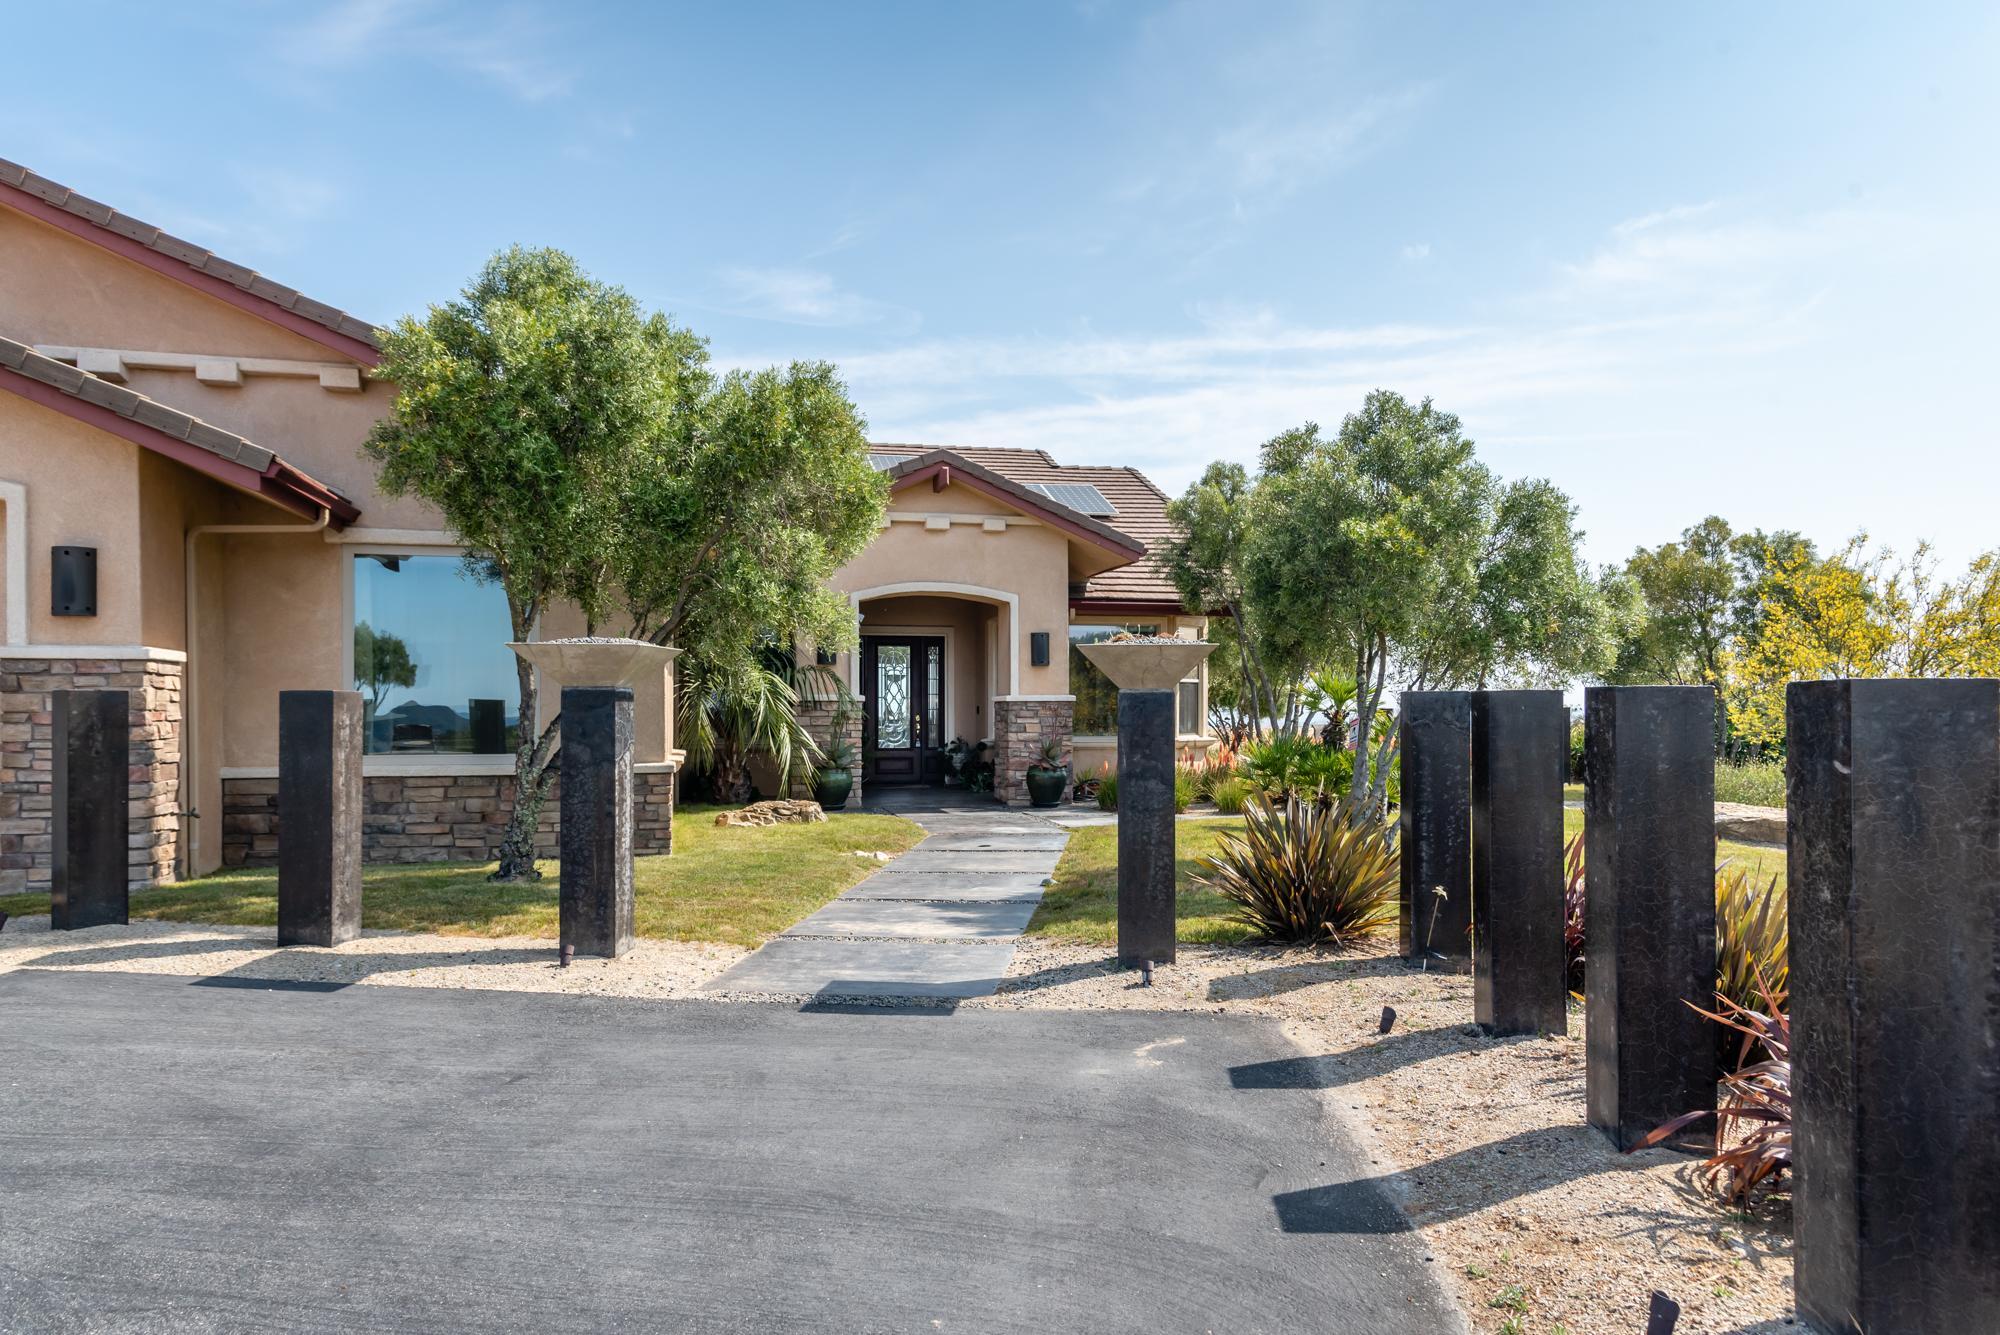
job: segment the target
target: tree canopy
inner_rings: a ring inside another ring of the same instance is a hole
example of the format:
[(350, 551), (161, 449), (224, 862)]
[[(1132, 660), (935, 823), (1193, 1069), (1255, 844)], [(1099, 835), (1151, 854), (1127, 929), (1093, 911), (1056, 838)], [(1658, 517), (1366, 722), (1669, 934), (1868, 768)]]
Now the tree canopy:
[[(365, 445), (385, 493), (416, 495), (434, 505), (465, 548), (469, 570), (503, 588), (516, 640), (533, 639), (543, 612), (563, 601), (581, 608), (588, 628), (619, 627), (728, 669), (749, 670), (760, 648), (803, 634), (825, 644), (842, 644), (854, 628), (823, 582), (873, 537), (886, 501), (886, 485), (866, 461), (865, 426), (832, 367), (821, 362), (716, 376), (704, 340), (591, 276), (561, 251), (515, 248), (497, 254), (456, 300), (399, 321), (384, 334), (379, 376), (395, 384), (394, 412), (375, 427)], [(522, 730), (516, 770), (517, 794), (497, 876), (533, 876), (532, 830), (547, 788), (556, 735), (552, 719), (537, 734), (534, 673), (518, 665)]]
[(1268, 723), (1282, 734), (1303, 726), (1311, 672), (1330, 667), (1355, 682), (1356, 789), (1370, 779), (1366, 732), (1390, 685), (1438, 688), (1515, 680), (1564, 681), (1608, 665), (1619, 635), (1615, 603), (1578, 558), (1573, 506), (1547, 481), (1502, 482), (1478, 460), (1457, 416), (1379, 389), (1329, 437), (1313, 422), (1283, 433), (1263, 445), (1255, 479), (1235, 464), (1215, 464), (1169, 511), (1182, 533), (1167, 548), (1166, 561), (1189, 607), (1226, 607), (1235, 616), (1252, 732)]

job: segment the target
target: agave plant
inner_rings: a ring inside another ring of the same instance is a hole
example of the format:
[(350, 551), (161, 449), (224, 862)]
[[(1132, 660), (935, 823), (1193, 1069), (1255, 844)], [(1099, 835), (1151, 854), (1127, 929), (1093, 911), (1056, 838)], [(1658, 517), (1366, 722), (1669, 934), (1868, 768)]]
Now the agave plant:
[(1396, 923), (1400, 862), (1389, 824), (1352, 799), (1303, 798), (1290, 793), (1280, 798), (1253, 797), (1245, 804), (1243, 836), (1224, 835), (1216, 852), (1203, 857), (1194, 880), (1234, 904), (1234, 919), (1250, 927), (1258, 939), (1271, 942), (1347, 946)]
[[(1695, 1010), (1742, 1037), (1737, 1070), (1724, 1078), (1717, 1110), (1718, 1151), (1703, 1163), (1707, 1179), (1718, 1188), (1727, 1180), (1726, 1198), (1736, 1203), (1746, 1203), (1752, 1191), (1767, 1182), (1774, 1186), (1791, 1165), (1792, 1133), (1792, 1097), (1789, 1018), (1785, 1008), (1786, 993), (1772, 988), (1761, 976), (1755, 980), (1762, 1010), (1741, 1005), (1718, 992), (1719, 1011)], [(1653, 1130), (1632, 1148), (1642, 1149), (1659, 1143), (1711, 1114), (1705, 1110), (1682, 1115)], [(1763, 1059), (1744, 1065), (1761, 1047)]]

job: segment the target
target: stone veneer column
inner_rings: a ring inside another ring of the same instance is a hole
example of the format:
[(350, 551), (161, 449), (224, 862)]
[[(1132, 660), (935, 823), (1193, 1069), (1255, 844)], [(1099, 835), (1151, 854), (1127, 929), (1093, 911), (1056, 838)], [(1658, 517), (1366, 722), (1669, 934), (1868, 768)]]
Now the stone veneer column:
[(125, 843), (129, 826), (130, 695), (124, 690), (58, 690), (51, 692), (52, 738), (52, 808), (53, 816), (51, 901), (52, 929), (66, 931), (128, 921), (129, 892)]
[(567, 687), (561, 691), (561, 879), (559, 911), (561, 944), (579, 954), (615, 958), (630, 950), (634, 937), (633, 799), (634, 693), (630, 687)]
[(52, 691), (118, 689), (131, 694), (128, 792), (130, 821), (124, 845), (128, 887), (136, 890), (174, 879), (181, 825), (179, 793), (184, 665), (179, 655), (160, 651), (156, 656), (109, 659), (0, 657), (0, 893), (48, 892), (52, 873), (53, 810), (52, 803), (53, 738)]
[(1795, 1284), (1799, 1315), (1827, 1330), (1928, 1334), (2000, 1330), (2000, 1205), (2000, 852), (2000, 682), (1988, 680), (1856, 680), (1795, 683), (1788, 688), (1787, 788), (1790, 892), (1790, 1012), (1793, 1031)]
[(278, 881), (278, 944), (333, 947), (360, 935), (362, 908), (362, 786), (363, 720), (361, 694), (353, 691), (282, 691), (279, 698), (279, 816), (284, 833), (280, 841)]
[(994, 700), (994, 795), (1010, 805), (1025, 805), (1029, 800), (1025, 772), (1038, 758), (1045, 742), (1054, 740), (1066, 756), (1072, 754), (1074, 700), (1070, 696), (1056, 699), (1025, 699), (1001, 697)]
[[(1714, 1027), (1686, 1003), (1713, 1009), (1716, 978), (1713, 782), (1714, 691), (1708, 686), (1591, 687), (1586, 693), (1586, 1039), (1588, 1119), (1624, 1150), (1672, 1117), (1716, 1107), (1716, 1037)], [(1672, 1148), (1709, 1153), (1716, 1137), (1713, 1122), (1698, 1122), (1667, 1142)]]
[(1563, 840), (1563, 783), (1568, 754), (1569, 716), (1560, 690), (1481, 690), (1471, 696), (1471, 843), (1475, 1021), (1493, 1035), (1567, 1033), (1567, 954), (1564, 935)]
[(1471, 969), (1471, 701), (1467, 691), (1404, 692), (1399, 701), (1400, 824), (1399, 837), (1401, 876), (1399, 935), (1401, 953), (1410, 964), (1461, 973)]

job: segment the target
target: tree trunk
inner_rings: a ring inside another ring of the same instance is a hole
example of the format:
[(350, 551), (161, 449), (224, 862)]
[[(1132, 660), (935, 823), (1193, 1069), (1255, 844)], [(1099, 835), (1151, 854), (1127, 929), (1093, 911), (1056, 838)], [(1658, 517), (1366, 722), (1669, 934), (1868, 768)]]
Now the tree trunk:
[[(542, 874), (536, 865), (535, 833), (553, 775), (549, 764), (556, 740), (559, 715), (537, 734), (535, 726), (537, 694), (533, 667), (524, 660), (516, 659), (519, 700), (519, 735), (516, 755), (515, 798), (503, 836), (497, 866), (489, 880), (497, 882), (522, 882), (539, 880)], [(518, 616), (516, 633), (524, 642), (527, 637), (518, 630)]]

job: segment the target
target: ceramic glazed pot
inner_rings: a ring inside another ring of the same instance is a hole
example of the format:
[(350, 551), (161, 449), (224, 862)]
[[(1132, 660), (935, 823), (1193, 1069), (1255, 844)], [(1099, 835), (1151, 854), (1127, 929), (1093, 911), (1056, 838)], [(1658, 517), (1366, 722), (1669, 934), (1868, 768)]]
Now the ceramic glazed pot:
[(1032, 808), (1053, 808), (1061, 803), (1068, 788), (1070, 779), (1067, 769), (1043, 769), (1031, 766), (1024, 774)]

